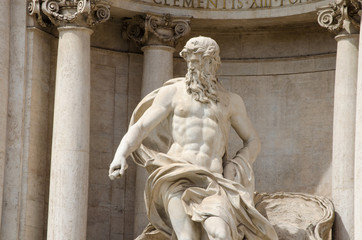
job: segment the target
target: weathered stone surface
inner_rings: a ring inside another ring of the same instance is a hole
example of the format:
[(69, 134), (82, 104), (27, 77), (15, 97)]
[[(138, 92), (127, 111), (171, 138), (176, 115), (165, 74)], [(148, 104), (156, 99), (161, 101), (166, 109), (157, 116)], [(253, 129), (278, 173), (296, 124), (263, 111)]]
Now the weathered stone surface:
[(332, 202), (326, 198), (306, 194), (298, 193), (256, 193), (254, 199), (256, 209), (271, 222), (277, 233), (280, 240), (318, 240), (332, 240), (331, 230), (334, 219), (334, 208)]

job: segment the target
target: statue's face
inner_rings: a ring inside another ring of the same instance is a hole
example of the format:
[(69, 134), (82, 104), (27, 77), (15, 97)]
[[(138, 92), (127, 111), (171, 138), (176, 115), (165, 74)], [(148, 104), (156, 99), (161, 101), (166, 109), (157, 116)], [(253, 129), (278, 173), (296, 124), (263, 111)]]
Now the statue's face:
[(195, 70), (201, 71), (207, 74), (216, 76), (217, 70), (220, 64), (219, 47), (215, 41), (210, 38), (200, 36), (200, 37), (193, 38), (188, 41), (183, 49), (180, 54), (187, 62), (189, 72), (190, 71), (197, 71)]
[(191, 51), (191, 52), (187, 54), (186, 59), (187, 64), (189, 71), (199, 70), (200, 72), (203, 67), (204, 67), (205, 63), (203, 56), (203, 52), (197, 52)]

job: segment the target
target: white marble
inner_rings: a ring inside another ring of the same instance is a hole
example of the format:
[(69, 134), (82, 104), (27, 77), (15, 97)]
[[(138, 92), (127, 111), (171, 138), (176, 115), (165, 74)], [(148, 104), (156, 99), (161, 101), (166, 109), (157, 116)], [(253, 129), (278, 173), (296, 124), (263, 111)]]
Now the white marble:
[(354, 223), (354, 176), (355, 129), (356, 117), (356, 90), (358, 62), (358, 34), (351, 34), (347, 33), (336, 36), (337, 44), (336, 70), (335, 81), (334, 110), (333, 139), (332, 184), (332, 199), (337, 213), (335, 227), (335, 235), (336, 239), (353, 239)]
[[(358, 237), (362, 236), (362, 146), (362, 86), (362, 47), (360, 47), (358, 55), (358, 75), (357, 86), (356, 119), (355, 139), (354, 178), (354, 235), (354, 239), (358, 239)], [(359, 36), (359, 47), (362, 46), (362, 33)], [(362, 11), (359, 11), (359, 15), (362, 16)]]
[[(7, 122), (8, 100), (9, 73), (10, 54), (9, 50), (10, 44), (10, 0), (6, 0), (1, 4), (3, 4), (0, 10), (0, 16), (2, 16), (0, 20), (0, 79), (0, 186), (4, 186), (5, 163), (6, 149), (6, 136)], [(0, 231), (1, 229), (2, 216), (3, 196), (3, 187), (0, 187)]]
[(332, 240), (332, 227), (334, 219), (334, 209), (333, 204), (329, 199), (312, 195), (299, 193), (290, 193), (281, 192), (277, 193), (257, 193), (254, 198), (256, 209), (272, 223), (277, 233), (280, 240), (313, 240), (317, 239), (324, 240)]
[(4, 174), (4, 182), (1, 187), (3, 190), (2, 215), (0, 234), (0, 239), (20, 239), (25, 232), (23, 223), (25, 211), (25, 202), (22, 197), (26, 191), (27, 185), (23, 180), (24, 170), (23, 166), (26, 166), (26, 147), (28, 147), (28, 142), (26, 138), (26, 134), (28, 127), (24, 113), (26, 106), (30, 103), (26, 103), (26, 92), (28, 89), (26, 85), (26, 60), (27, 56), (26, 45), (27, 41), (26, 22), (26, 3), (21, 0), (10, 1), (10, 5), (8, 14), (10, 25), (9, 39), (10, 43), (8, 49), (9, 53), (8, 78), (8, 96), (6, 134), (6, 156)]
[(93, 31), (89, 28), (110, 18), (110, 6), (102, 2), (78, 1), (45, 2), (33, 0), (28, 2), (28, 13), (35, 17), (38, 24), (43, 27), (49, 26), (49, 21), (57, 27), (59, 34), (54, 105), (54, 115), (52, 141), (49, 201), (47, 238), (56, 240), (65, 239), (86, 240), (87, 225), (89, 168), (90, 129), (90, 37)]
[(92, 32), (88, 27), (59, 27), (59, 38), (55, 95), (52, 152), (50, 182), (48, 228), (48, 239), (60, 240), (69, 239), (79, 240), (86, 239), (87, 217), (88, 189), (89, 161), (90, 110), (90, 36)]
[[(251, 8), (253, 1), (241, 1), (201, 0), (176, 0), (172, 1), (168, 0), (145, 0), (135, 2), (131, 0), (112, 0), (112, 5), (115, 9), (132, 11), (137, 12), (151, 12), (161, 14), (166, 12), (175, 15), (185, 16), (186, 15), (190, 15), (197, 19), (206, 20), (205, 25), (214, 26), (216, 21), (208, 22), (208, 20), (229, 20), (224, 22), (226, 27), (231, 20), (237, 20), (242, 27), (243, 20), (250, 20), (248, 24), (256, 25), (262, 21), (271, 22), (275, 24), (282, 23), (282, 17), (292, 16), (297, 20), (296, 15), (301, 15), (300, 22), (303, 18), (311, 18), (314, 14), (317, 7), (326, 5), (330, 2), (327, 0), (303, 2), (299, 1), (281, 1), (283, 0), (268, 2), (256, 1), (252, 8)], [(234, 2), (234, 8), (230, 7), (230, 3)], [(217, 3), (218, 7), (214, 8), (213, 3)], [(224, 2), (227, 3), (227, 8), (224, 9)], [(241, 8), (237, 6), (241, 6), (240, 1), (244, 6)], [(194, 2), (194, 8), (190, 3)], [(204, 8), (205, 5), (209, 5), (209, 7)], [(295, 4), (289, 4), (293, 2)]]
[[(272, 225), (253, 207), (254, 181), (253, 173), (250, 165), (254, 162), (260, 150), (260, 141), (248, 117), (241, 97), (226, 90), (215, 76), (220, 64), (219, 47), (215, 41), (209, 38), (197, 37), (189, 40), (180, 54), (187, 61), (188, 71), (185, 78), (172, 79), (143, 99), (136, 109), (131, 120), (132, 125), (120, 143), (110, 167), (110, 178), (114, 179), (123, 175), (128, 166), (126, 159), (131, 153), (136, 162), (147, 169), (150, 174), (146, 184), (145, 195), (148, 217), (156, 232), (179, 239), (237, 239), (245, 236), (250, 239), (257, 237), (265, 239), (278, 239)], [(245, 145), (229, 160), (226, 155), (227, 141), (231, 125)], [(148, 229), (137, 239), (147, 239)], [(250, 223), (242, 220), (251, 217)], [(237, 201), (232, 200), (237, 196)]]
[(172, 47), (160, 45), (150, 45), (142, 47), (142, 50), (144, 54), (143, 67), (142, 87), (141, 94), (144, 97), (153, 90), (161, 86), (166, 81), (173, 77), (173, 52), (176, 50)]
[[(175, 49), (172, 47), (160, 45), (151, 45), (142, 47), (142, 51), (144, 52), (143, 69), (142, 81), (141, 96), (144, 97), (154, 89), (162, 86), (164, 82), (172, 78), (173, 76), (173, 53)], [(145, 226), (147, 226), (148, 222), (144, 199), (144, 188), (148, 175), (146, 171), (142, 167), (137, 167), (136, 178), (137, 179), (136, 186), (135, 216), (134, 229), (134, 233), (136, 237), (141, 234)]]

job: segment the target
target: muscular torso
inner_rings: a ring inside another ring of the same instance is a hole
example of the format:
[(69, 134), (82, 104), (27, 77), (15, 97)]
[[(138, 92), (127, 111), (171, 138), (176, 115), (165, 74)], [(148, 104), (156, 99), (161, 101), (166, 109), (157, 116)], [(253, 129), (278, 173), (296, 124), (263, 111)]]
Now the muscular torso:
[[(174, 142), (171, 147), (168, 153), (169, 155), (178, 157), (184, 161), (204, 167), (215, 173), (222, 173), (223, 169), (222, 164), (222, 158), (225, 152), (225, 146), (230, 125), (228, 113), (229, 112), (227, 104), (220, 102), (216, 104), (212, 103), (204, 104), (192, 99), (191, 95), (187, 94), (183, 85), (180, 85), (173, 99), (173, 116), (171, 120), (171, 131)], [(228, 131), (222, 131), (223, 128)]]

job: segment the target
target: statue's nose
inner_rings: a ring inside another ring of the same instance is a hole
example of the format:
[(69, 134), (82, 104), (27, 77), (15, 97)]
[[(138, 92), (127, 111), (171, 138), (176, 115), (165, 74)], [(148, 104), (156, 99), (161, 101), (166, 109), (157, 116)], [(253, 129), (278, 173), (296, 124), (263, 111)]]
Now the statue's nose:
[(193, 62), (198, 62), (199, 60), (198, 56), (197, 56), (194, 54), (193, 53), (190, 57), (190, 61)]

